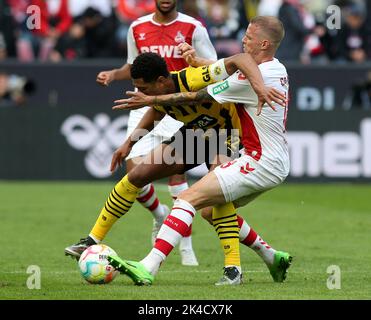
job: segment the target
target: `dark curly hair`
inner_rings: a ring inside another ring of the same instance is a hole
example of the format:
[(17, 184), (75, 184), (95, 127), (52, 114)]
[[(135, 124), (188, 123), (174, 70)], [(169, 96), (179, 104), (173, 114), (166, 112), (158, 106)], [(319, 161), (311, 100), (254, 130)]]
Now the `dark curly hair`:
[(133, 62), (131, 66), (131, 78), (136, 79), (143, 78), (144, 82), (150, 82), (157, 81), (158, 77), (163, 76), (167, 78), (169, 76), (169, 72), (165, 61), (162, 57), (155, 53), (147, 52), (149, 53), (144, 53), (137, 56)]

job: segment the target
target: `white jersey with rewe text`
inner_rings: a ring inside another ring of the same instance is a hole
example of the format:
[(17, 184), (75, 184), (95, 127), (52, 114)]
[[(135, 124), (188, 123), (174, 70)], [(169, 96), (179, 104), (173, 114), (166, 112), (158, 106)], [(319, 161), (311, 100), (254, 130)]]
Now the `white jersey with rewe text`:
[[(256, 116), (258, 98), (250, 83), (239, 70), (225, 80), (216, 84), (208, 86), (208, 92), (214, 99), (220, 103), (232, 102), (240, 104), (237, 108), (241, 123), (242, 131), (242, 141), (246, 154), (258, 161), (262, 165), (270, 169), (277, 171), (283, 175), (287, 175), (289, 170), (289, 157), (285, 125), (286, 125), (287, 107), (282, 107), (275, 104), (276, 111), (272, 110), (269, 106), (265, 105), (260, 115)], [(288, 97), (288, 77), (286, 68), (276, 59), (258, 65), (261, 72), (265, 86), (274, 88), (285, 93)]]
[(189, 66), (182, 57), (177, 47), (181, 43), (187, 42), (195, 49), (196, 55), (207, 59), (216, 60), (217, 56), (216, 52), (211, 42), (206, 29), (201, 22), (185, 14), (178, 13), (176, 19), (166, 24), (159, 24), (153, 20), (154, 14), (143, 16), (132, 23), (129, 28), (127, 40), (128, 54), (127, 63), (132, 64), (135, 58), (140, 54), (146, 52), (153, 52), (158, 54), (163, 57), (166, 61), (169, 71), (178, 71)]

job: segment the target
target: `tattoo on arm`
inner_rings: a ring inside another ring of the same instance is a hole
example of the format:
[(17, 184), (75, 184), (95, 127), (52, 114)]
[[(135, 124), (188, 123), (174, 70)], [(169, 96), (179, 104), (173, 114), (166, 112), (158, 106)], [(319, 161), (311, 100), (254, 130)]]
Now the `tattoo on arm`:
[(163, 106), (173, 106), (178, 104), (187, 103), (189, 104), (192, 99), (192, 93), (194, 96), (194, 93), (187, 92), (183, 92), (181, 93), (175, 93), (168, 96), (164, 96), (162, 99), (161, 96), (158, 96), (157, 99), (157, 103)]
[(156, 99), (156, 104), (158, 104), (164, 106), (173, 106), (181, 104), (195, 104), (202, 101), (212, 101), (213, 99), (208, 93), (206, 88), (203, 89), (197, 92), (186, 92), (176, 93), (166, 96), (160, 97), (162, 96), (157, 96)]
[(207, 88), (203, 88), (203, 89), (197, 92), (196, 96), (195, 101), (199, 102), (203, 101), (204, 102), (209, 101), (213, 101), (213, 99), (209, 94), (207, 90)]

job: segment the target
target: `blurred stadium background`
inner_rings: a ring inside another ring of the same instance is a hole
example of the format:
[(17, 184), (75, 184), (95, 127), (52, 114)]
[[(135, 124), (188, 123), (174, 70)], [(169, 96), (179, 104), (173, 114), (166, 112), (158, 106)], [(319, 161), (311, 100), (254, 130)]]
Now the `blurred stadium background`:
[[(29, 217), (30, 228), (20, 229), (25, 233), (34, 232), (37, 240), (39, 210), (37, 196), (48, 190), (54, 196), (41, 211), (58, 212), (58, 219), (74, 224), (73, 216), (63, 210), (69, 211), (68, 202), (78, 201), (74, 214), (85, 213), (77, 221), (85, 226), (54, 230), (64, 234), (59, 244), (55, 245), (56, 257), (62, 254), (63, 247), (84, 236), (114, 182), (121, 177), (121, 173), (111, 176), (109, 168), (112, 153), (125, 137), (128, 113), (111, 111), (114, 100), (133, 87), (130, 82), (114, 83), (107, 88), (100, 87), (94, 82), (98, 71), (121, 67), (126, 61), (126, 34), (129, 24), (138, 17), (153, 11), (155, 3), (151, 0), (0, 0), (0, 191), (0, 215), (9, 218), (2, 225), (4, 235), (17, 237), (17, 220), (29, 211), (36, 214)], [(286, 184), (287, 192), (293, 192), (292, 186), (303, 186), (304, 196), (328, 190), (324, 184), (346, 182), (337, 188), (347, 188), (345, 193), (331, 189), (335, 196), (326, 200), (317, 199), (317, 206), (326, 203), (324, 216), (332, 204), (350, 197), (353, 183), (361, 183), (362, 191), (356, 191), (358, 209), (362, 214), (353, 218), (364, 227), (371, 226), (371, 206), (366, 194), (370, 194), (371, 160), (371, 1), (361, 0), (186, 0), (178, 2), (178, 10), (202, 21), (207, 28), (220, 58), (241, 52), (241, 40), (250, 19), (257, 15), (275, 15), (281, 18), (286, 28), (286, 37), (277, 56), (287, 66), (291, 90), (287, 125), (291, 160), (291, 172)], [(27, 25), (29, 5), (38, 5), (42, 11), (43, 27), (39, 30), (28, 30)], [(62, 180), (62, 192), (66, 191), (66, 183), (74, 188), (70, 195), (82, 194), (87, 199), (61, 198), (53, 183)], [(333, 11), (327, 9), (336, 4), (341, 11), (340, 28), (334, 29)], [(94, 205), (90, 203), (98, 192), (94, 191), (90, 200), (86, 188), (96, 184), (101, 196)], [(361, 229), (359, 235), (370, 253), (369, 230)], [(16, 258), (8, 267), (23, 271), (27, 263), (20, 264)], [(370, 266), (371, 258), (368, 252), (359, 262)], [(33, 197), (23, 197), (24, 190), (38, 190)], [(353, 204), (348, 198), (344, 205), (351, 211)], [(10, 271), (2, 269), (0, 280)], [(194, 177), (204, 172), (200, 169), (194, 172)], [(367, 295), (362, 291), (357, 297), (363, 298)], [(11, 277), (1, 285), (12, 283)], [(315, 233), (316, 225), (308, 223)], [(272, 298), (286, 297), (276, 293)], [(78, 180), (91, 181), (82, 185)], [(166, 192), (161, 192), (161, 197), (167, 198)], [(34, 181), (45, 183), (44, 188)], [(7, 297), (16, 298), (21, 296), (15, 294)], [(292, 212), (303, 210), (295, 207)], [(288, 241), (288, 247), (296, 246)], [(317, 223), (321, 224), (319, 212)], [(354, 233), (352, 227), (346, 232)], [(13, 247), (8, 245), (10, 255)], [(288, 195), (288, 204), (293, 198)], [(280, 202), (272, 200), (275, 206)]]

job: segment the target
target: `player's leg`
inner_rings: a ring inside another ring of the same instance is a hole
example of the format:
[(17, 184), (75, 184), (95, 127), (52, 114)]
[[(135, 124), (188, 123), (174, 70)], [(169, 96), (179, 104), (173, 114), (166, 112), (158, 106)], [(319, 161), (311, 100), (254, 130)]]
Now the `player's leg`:
[[(154, 247), (150, 254), (141, 262), (152, 274), (156, 274), (161, 263), (171, 251), (178, 241), (183, 237), (192, 221), (197, 209), (214, 204), (213, 217), (213, 223), (220, 239), (225, 256), (225, 275), (229, 276), (229, 282), (225, 277), (217, 284), (237, 284), (241, 283), (241, 274), (239, 250), (238, 229), (237, 215), (232, 203), (226, 204), (223, 191), (216, 176), (211, 172), (204, 177), (190, 188), (181, 193), (181, 194), (175, 202), (173, 209), (160, 231)], [(217, 156), (210, 159), (214, 159), (213, 163), (217, 163), (226, 156)]]
[[(215, 204), (224, 204), (224, 197), (215, 174), (213, 172), (209, 173), (187, 190), (182, 193), (174, 203), (172, 210), (160, 230), (154, 247), (148, 255), (139, 263), (135, 267), (146, 270), (150, 274), (154, 276), (157, 272), (161, 264), (187, 231), (192, 222), (197, 209)], [(123, 262), (119, 260), (115, 262), (115, 259), (109, 260), (115, 267)], [(124, 268), (119, 270), (125, 272)]]
[(287, 270), (291, 264), (292, 258), (289, 253), (282, 251), (276, 250), (270, 245), (261, 238), (246, 222), (241, 216), (238, 216), (238, 221), (240, 228), (239, 238), (241, 243), (247, 246), (257, 253), (260, 256), (267, 266), (274, 281), (277, 282), (283, 282), (285, 279)]
[[(152, 215), (154, 220), (154, 224), (158, 224), (161, 225), (163, 221), (169, 212), (169, 208), (165, 205), (161, 204), (159, 199), (156, 193), (153, 183), (149, 183), (140, 190), (137, 197), (138, 201), (142, 206), (150, 211)], [(142, 157), (138, 158), (129, 159), (126, 161), (127, 169), (127, 173), (131, 171), (142, 159)]]
[(139, 189), (128, 181), (127, 174), (125, 177), (117, 183), (110, 193), (95, 223), (88, 236), (88, 237), (82, 239), (77, 243), (65, 248), (65, 254), (74, 257), (79, 258), (83, 251), (90, 246), (101, 242), (114, 224), (119, 219), (127, 213), (136, 199)]
[[(237, 160), (220, 166), (214, 170), (223, 188), (226, 200), (233, 201), (235, 207), (238, 208), (244, 206), (252, 201), (265, 192), (281, 184), (285, 177), (282, 176), (273, 169), (268, 170), (269, 165), (260, 160), (259, 162), (247, 156), (244, 156)], [(287, 270), (291, 264), (292, 258), (287, 252), (277, 251), (269, 245), (244, 221), (242, 217), (238, 217), (240, 231), (239, 236), (241, 243), (245, 244), (255, 251), (260, 256), (267, 266), (275, 282), (282, 282), (286, 277)]]
[[(181, 194), (176, 201), (170, 214), (160, 230), (155, 246), (147, 256), (140, 262), (131, 263), (130, 273), (135, 273), (137, 268), (141, 272), (136, 275), (139, 277), (144, 273), (151, 279), (151, 283), (161, 264), (172, 250), (189, 226), (197, 209), (213, 205), (215, 206), (224, 204), (227, 202), (235, 202), (239, 199), (243, 200), (238, 204), (245, 204), (252, 200), (257, 194), (270, 189), (280, 184), (286, 178), (265, 168), (248, 156), (247, 155), (217, 167), (215, 171), (208, 174), (186, 191)], [(278, 267), (275, 271), (279, 273), (282, 281), (285, 276), (290, 263), (290, 254), (280, 256)], [(111, 257), (110, 262), (121, 271), (129, 275), (125, 268), (121, 268), (123, 260), (117, 257)], [(132, 276), (133, 281), (139, 282)]]
[(155, 180), (167, 177), (172, 174), (184, 172), (184, 165), (176, 163), (169, 165), (162, 161), (157, 164), (153, 160), (162, 158), (162, 153), (167, 149), (171, 149), (171, 146), (161, 144), (143, 159), (141, 163), (137, 164), (123, 179), (116, 184), (109, 196), (87, 238), (83, 239), (78, 243), (70, 246), (65, 249), (65, 253), (72, 256), (79, 257), (84, 250), (89, 246), (101, 242), (115, 222), (129, 211), (140, 191), (145, 185)]
[[(218, 155), (212, 156), (213, 160), (214, 161), (210, 163), (206, 163), (207, 168), (208, 166), (209, 172), (213, 171), (216, 167), (222, 164), (227, 162), (232, 161), (231, 154), (227, 155), (219, 154)], [(209, 206), (210, 207), (206, 207), (201, 210), (201, 215), (212, 227), (213, 225), (213, 218), (212, 220), (213, 207)]]
[[(166, 153), (168, 149), (172, 149), (171, 145), (161, 144), (153, 150), (147, 156), (143, 157), (142, 161), (129, 171), (129, 173), (120, 181), (122, 188), (113, 191), (119, 200), (126, 199), (132, 201), (136, 199), (138, 194), (142, 189), (143, 187), (156, 180), (167, 177), (172, 174), (183, 172), (185, 166), (176, 162), (169, 164), (161, 160), (163, 153)], [(106, 234), (112, 225), (104, 223), (106, 222), (107, 208), (112, 210), (114, 205), (118, 205), (118, 203), (109, 198), (106, 203), (96, 224), (91, 232), (91, 236), (100, 240), (104, 234)]]
[[(180, 240), (179, 247), (182, 265), (189, 266), (198, 266), (199, 264), (196, 257), (192, 244), (192, 223), (184, 237)], [(188, 189), (188, 184), (186, 178), (184, 174), (180, 175), (174, 175), (169, 178), (168, 184), (168, 188), (169, 192), (173, 199), (175, 201), (179, 194)]]
[[(279, 274), (281, 273), (277, 270), (282, 256), (285, 261), (284, 263), (291, 263), (291, 258), (289, 258), (287, 253), (280, 251), (275, 250), (271, 245), (264, 240), (246, 221), (241, 215), (237, 215), (238, 224), (239, 228), (239, 239), (240, 243), (246, 246), (254, 251), (263, 261), (267, 266), (272, 276), (274, 281), (281, 282), (285, 279)], [(203, 218), (213, 225), (212, 214), (213, 208), (210, 207), (202, 209), (201, 214)]]
[[(108, 206), (106, 211), (104, 207), (88, 237), (82, 239), (77, 243), (65, 248), (65, 254), (73, 256), (78, 258), (85, 249), (91, 245), (101, 242), (114, 224), (122, 215), (125, 211), (115, 206), (114, 202), (123, 208), (128, 208), (127, 203), (123, 201), (124, 204), (120, 204), (115, 200), (114, 195), (110, 195), (105, 206)], [(154, 218), (154, 233), (152, 238), (155, 239), (160, 226), (167, 215), (169, 211), (168, 207), (160, 204), (152, 184), (144, 186), (141, 190), (136, 191), (137, 196), (142, 204), (150, 210)], [(130, 153), (126, 159), (126, 171), (129, 172), (141, 161), (143, 157), (151, 152), (155, 147), (161, 143), (160, 139), (150, 132), (134, 145)], [(137, 126), (148, 108), (144, 108), (131, 111), (129, 115), (128, 124), (127, 135), (130, 135)], [(107, 210), (112, 211), (109, 215)], [(113, 211), (115, 209), (121, 212)]]
[[(151, 239), (152, 245), (153, 245), (158, 232), (164, 220), (170, 211), (170, 209), (165, 205), (161, 203), (158, 197), (154, 187), (154, 183), (149, 183), (142, 188), (138, 193), (137, 199), (140, 204), (151, 212), (153, 217), (153, 223)], [(127, 168), (127, 172), (129, 172), (138, 164), (142, 161), (143, 157), (135, 157), (137, 158), (128, 159), (126, 162)]]
[[(137, 198), (138, 202), (142, 204), (142, 206), (150, 211), (153, 217), (153, 224), (151, 240), (153, 245), (154, 240), (156, 237), (159, 229), (169, 212), (169, 208), (165, 205), (161, 204), (157, 195), (153, 184), (149, 183), (140, 190)], [(126, 159), (126, 173), (130, 172), (142, 159), (145, 156), (149, 153), (162, 142), (162, 139), (152, 130), (137, 143), (134, 146)], [(143, 117), (148, 108), (143, 108), (131, 111), (129, 117), (128, 124), (127, 135), (131, 134)]]
[[(153, 133), (156, 136), (160, 137), (164, 141), (170, 141), (178, 131), (182, 133), (182, 138), (185, 138), (185, 131), (184, 124), (178, 121), (167, 115), (166, 115), (162, 121), (154, 128)], [(192, 244), (192, 224), (185, 236), (180, 240), (179, 247), (182, 265), (193, 266), (197, 266), (198, 262), (193, 249)], [(185, 174), (179, 175), (173, 175), (169, 177), (168, 184), (168, 189), (171, 196), (174, 201), (179, 194), (188, 188), (188, 185)]]

